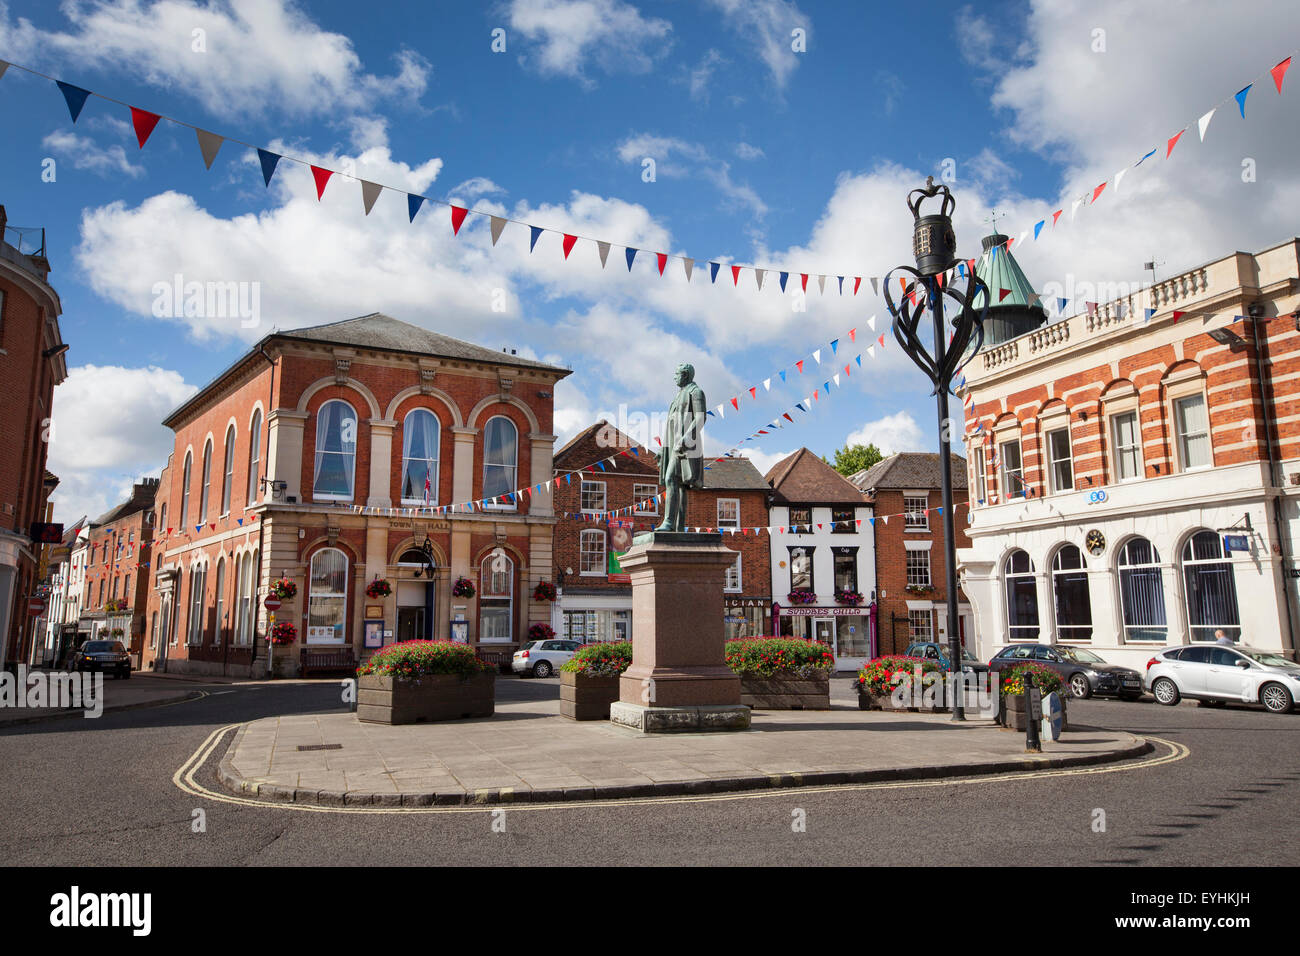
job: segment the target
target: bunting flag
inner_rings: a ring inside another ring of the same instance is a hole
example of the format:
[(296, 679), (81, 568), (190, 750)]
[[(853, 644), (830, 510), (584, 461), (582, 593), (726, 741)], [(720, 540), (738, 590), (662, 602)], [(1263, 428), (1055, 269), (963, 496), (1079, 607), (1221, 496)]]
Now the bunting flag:
[(1245, 105), (1248, 93), (1254, 84), (1249, 84), (1233, 96), (1239, 107), (1241, 117), (1245, 119)]
[(195, 129), (197, 140), (206, 169), (210, 170), (220, 148), (224, 141), (224, 137), (201, 129)]
[(161, 119), (160, 115), (139, 109), (135, 107), (130, 107), (132, 122), (138, 140), (139, 148), (143, 149), (146, 142)]
[(628, 271), (630, 272), (636, 255), (639, 250), (631, 247), (627, 247), (625, 255)]
[(73, 122), (75, 125), (84, 107), (87, 98), (91, 95), (91, 91), (60, 81), (55, 80), (57, 85), (64, 97)]
[(530, 235), (529, 250), (530, 254), (534, 251), (535, 246), (543, 231), (542, 227), (530, 226)]
[[(1283, 80), (1290, 65), (1292, 58), (1289, 56), (1276, 65), (1270, 70), (1270, 74), (1274, 80), (1278, 94), (1281, 94), (1282, 90)], [(0, 75), (4, 74), (0, 69)]]
[(319, 202), (323, 199), (323, 193), (328, 182), (334, 171), (313, 165), (312, 164), (311, 169), (315, 182)]
[(1213, 116), (1217, 108), (1211, 108), (1208, 112), (1201, 116), (1198, 122), (1198, 128), (1200, 141), (1204, 142), (1206, 132)]
[(264, 183), (268, 188), (281, 156), (259, 148), (258, 151), (261, 168), (264, 178)]
[(562, 244), (563, 257), (567, 260), (577, 240), (576, 236), (572, 234), (564, 234)]
[[(409, 222), (413, 222), (415, 217), (424, 201), (426, 197), (408, 194), (408, 208)], [(453, 206), (452, 209), (454, 234), (458, 234), (458, 227), (455, 222), (457, 207)]]
[(1179, 131), (1168, 140), (1166, 158), (1168, 159), (1177, 143), (1185, 131), (1185, 129)]
[(667, 260), (667, 255), (663, 253), (657, 253), (658, 270), (661, 277), (663, 276)]
[[(501, 217), (496, 216), (492, 216), (490, 220), (490, 231), (492, 246), (496, 245), (505, 227), (507, 220)], [(458, 234), (458, 228), (453, 217), (453, 228)], [(605, 251), (607, 254), (609, 244), (605, 244)], [(602, 267), (604, 263), (604, 259), (602, 254)]]
[(383, 188), (381, 185), (367, 181), (362, 181), (361, 183), (364, 212), (368, 217), (379, 195)]

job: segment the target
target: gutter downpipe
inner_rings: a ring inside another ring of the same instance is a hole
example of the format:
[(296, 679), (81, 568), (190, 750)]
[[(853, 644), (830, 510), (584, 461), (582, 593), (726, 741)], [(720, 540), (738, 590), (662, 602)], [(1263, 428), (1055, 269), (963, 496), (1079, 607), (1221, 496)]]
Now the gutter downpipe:
[[(266, 433), (265, 448), (263, 455), (264, 468), (269, 464), (269, 416), (274, 394), (274, 383), (275, 361), (267, 353), (262, 342), (258, 347), (258, 351), (269, 363), (271, 370), (270, 386), (268, 392), (267, 412), (263, 421), (263, 426)], [(255, 579), (260, 585), (262, 566), (265, 559), (264, 548), (264, 520), (259, 520), (258, 564), (255, 570)], [(257, 657), (257, 638), (255, 628), (252, 637), (252, 650), (250, 660), (250, 679), (253, 675)], [(256, 606), (259, 587), (255, 585), (253, 594), (250, 598)], [(254, 609), (254, 621), (256, 620), (258, 612)], [(268, 668), (267, 678), (271, 676)]]

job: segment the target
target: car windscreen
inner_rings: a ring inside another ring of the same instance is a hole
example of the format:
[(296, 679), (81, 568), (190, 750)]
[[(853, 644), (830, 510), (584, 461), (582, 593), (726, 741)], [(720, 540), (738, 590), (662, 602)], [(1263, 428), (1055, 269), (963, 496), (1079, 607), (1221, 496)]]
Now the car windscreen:
[(1059, 654), (1066, 659), (1084, 663), (1106, 663), (1102, 658), (1086, 649), (1063, 646), (1059, 646), (1055, 648)]
[(1236, 647), (1237, 652), (1261, 664), (1269, 666), (1296, 668), (1300, 665), (1283, 656), (1266, 652), (1249, 651)]
[(520, 646), (519, 650), (527, 650), (531, 649), (535, 647), (542, 642), (539, 641), (529, 641), (524, 643)]
[(109, 641), (90, 641), (85, 644), (83, 648), (83, 652), (88, 653), (101, 653), (110, 652), (116, 650), (115, 642)]

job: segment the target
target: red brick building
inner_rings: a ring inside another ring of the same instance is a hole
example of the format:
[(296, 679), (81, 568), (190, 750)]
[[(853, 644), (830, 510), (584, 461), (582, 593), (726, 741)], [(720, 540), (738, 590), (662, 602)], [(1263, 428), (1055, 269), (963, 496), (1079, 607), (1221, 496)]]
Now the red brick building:
[[(166, 419), (176, 443), (158, 490), (156, 526), (162, 542), (155, 557), (145, 666), (210, 673), (264, 673), (267, 665), (265, 596), (274, 580), (288, 580), (296, 593), (284, 601), (276, 622), (294, 625), (295, 641), (272, 649), (279, 671), (294, 674), (306, 655), (362, 659), (383, 643), (416, 638), (464, 639), (489, 659), (507, 658), (533, 620), (546, 620), (550, 609), (531, 600), (536, 581), (551, 577), (553, 388), (568, 370), (461, 341), (377, 313), (326, 325), (271, 334)], [(387, 582), (391, 594), (371, 598), (365, 591), (376, 579)], [(462, 578), (474, 594), (453, 594)]]
[(159, 482), (158, 478), (149, 478), (135, 484), (129, 498), (87, 526), (88, 546), (78, 629), (90, 637), (120, 639), (133, 656), (135, 667), (139, 668), (146, 638), (146, 613), (150, 588), (150, 570), (154, 535), (155, 497)]
[(39, 585), (38, 547), (31, 537), (32, 525), (43, 520), (49, 495), (57, 481), (45, 469), (51, 426), (53, 388), (68, 376), (58, 319), (61, 312), (60, 298), (49, 284), (43, 229), (20, 229), (9, 225), (4, 207), (0, 205), (0, 409), (0, 440), (6, 452), (0, 456), (0, 667), (27, 658), (33, 643), (40, 643), (39, 616), (29, 616), (28, 601)]
[[(593, 424), (565, 445), (555, 456), (557, 526), (554, 533), (554, 561), (559, 589), (553, 625), (560, 636), (585, 642), (630, 639), (632, 615), (631, 585), (616, 563), (621, 544), (630, 544), (630, 534), (650, 530), (662, 520), (657, 457), (613, 426), (603, 421)], [(757, 534), (732, 533), (725, 530), (766, 526), (770, 488), (747, 458), (724, 458), (707, 466), (703, 489), (688, 492), (686, 523), (691, 527), (723, 529), (723, 543), (737, 553), (736, 564), (726, 572), (723, 583), (728, 637), (765, 634), (772, 597), (766, 545)]]
[(1214, 641), (1217, 630), (1244, 644), (1294, 656), (1298, 617), (1296, 563), (1300, 512), (1300, 239), (1253, 253), (1234, 252), (1107, 302), (1075, 304), (1077, 315), (1005, 329), (966, 367), (967, 443), (972, 501), (971, 545), (958, 554), (986, 656), (1010, 642), (1083, 643), (1112, 663), (1143, 667), (1154, 647)]
[[(880, 654), (902, 653), (911, 641), (935, 641), (947, 644), (947, 570), (943, 531), (940, 462), (939, 454), (906, 452), (889, 456), (870, 468), (849, 477), (873, 505), (876, 517), (874, 524), (879, 647)], [(953, 454), (951, 463), (956, 543), (958, 549), (968, 547), (966, 461)], [(974, 651), (972, 608), (958, 587), (958, 624), (960, 637)]]

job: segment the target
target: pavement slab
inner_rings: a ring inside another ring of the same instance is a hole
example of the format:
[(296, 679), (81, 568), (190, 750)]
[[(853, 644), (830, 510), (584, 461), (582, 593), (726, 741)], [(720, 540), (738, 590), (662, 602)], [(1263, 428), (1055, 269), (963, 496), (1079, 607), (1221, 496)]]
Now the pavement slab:
[[(297, 801), (336, 806), (374, 802), (388, 805), (475, 804), (499, 802), (581, 800), (979, 774), (1120, 760), (1146, 752), (1151, 746), (1142, 738), (1120, 731), (1079, 728), (1043, 745), (1043, 754), (1026, 754), (1023, 734), (1005, 730), (982, 718), (955, 725), (943, 714), (859, 711), (849, 689), (837, 688), (830, 711), (755, 711), (748, 732), (638, 734), (602, 721), (573, 721), (559, 716), (558, 701), (498, 702), (495, 717), (400, 726), (361, 723), (350, 713), (273, 717), (253, 721), (242, 726), (217, 769), (223, 785), (240, 793), (292, 794)], [(340, 743), (341, 749), (302, 752), (299, 744)]]

